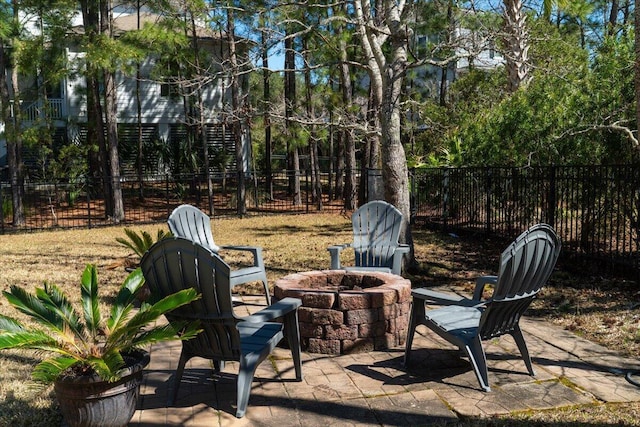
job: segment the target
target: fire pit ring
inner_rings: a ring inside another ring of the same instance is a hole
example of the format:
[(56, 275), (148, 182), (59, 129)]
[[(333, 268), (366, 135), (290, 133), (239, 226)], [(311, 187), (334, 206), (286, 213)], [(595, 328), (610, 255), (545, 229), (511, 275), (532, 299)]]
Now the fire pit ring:
[(298, 310), (302, 349), (312, 353), (335, 354), (348, 354), (388, 349), (405, 343), (411, 300), (411, 282), (397, 275), (381, 272), (350, 271), (340, 270), (324, 270), (297, 273), (286, 276), (276, 281), (274, 287), (274, 299), (280, 300), (286, 297), (293, 297), (302, 299), (302, 307)]

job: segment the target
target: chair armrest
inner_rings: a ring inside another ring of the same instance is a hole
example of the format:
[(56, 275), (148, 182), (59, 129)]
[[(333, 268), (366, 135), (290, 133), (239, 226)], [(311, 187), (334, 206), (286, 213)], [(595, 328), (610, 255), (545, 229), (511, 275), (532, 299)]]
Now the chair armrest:
[(402, 260), (404, 255), (410, 253), (410, 246), (406, 244), (401, 244), (394, 250), (393, 259), (392, 273), (397, 275), (401, 275)]
[(351, 244), (342, 244), (340, 245), (335, 245), (329, 246), (327, 250), (329, 251), (331, 258), (331, 264), (330, 269), (335, 270), (341, 269), (340, 258), (340, 254), (342, 250), (351, 246)]
[(296, 298), (287, 297), (251, 315), (241, 318), (242, 321), (250, 322), (253, 323), (268, 322), (278, 318), (282, 318), (291, 313), (297, 313), (297, 309), (302, 305), (302, 301), (300, 299)]
[(482, 295), (487, 284), (493, 284), (497, 283), (497, 276), (481, 276), (476, 279), (476, 287), (473, 296), (473, 300), (479, 301), (482, 299)]
[[(472, 305), (472, 300), (453, 293), (447, 293), (434, 291), (424, 288), (412, 289), (412, 296), (414, 299), (423, 300), (425, 303), (441, 305)], [(473, 303), (478, 303), (475, 300)]]
[(239, 245), (225, 245), (220, 247), (220, 249), (242, 251), (251, 252), (253, 255), (253, 266), (260, 267), (264, 265), (262, 254), (262, 247), (249, 246)]

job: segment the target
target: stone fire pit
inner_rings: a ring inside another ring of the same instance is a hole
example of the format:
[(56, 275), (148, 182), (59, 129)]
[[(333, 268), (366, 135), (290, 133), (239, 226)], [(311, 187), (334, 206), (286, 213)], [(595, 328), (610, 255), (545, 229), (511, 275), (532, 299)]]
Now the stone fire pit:
[(404, 344), (406, 336), (411, 297), (411, 282), (399, 276), (381, 272), (362, 272), (339, 270), (326, 270), (292, 274), (276, 281), (274, 288), (274, 298), (278, 300), (288, 297), (300, 298), (302, 302), (299, 312), (301, 343), (303, 350), (314, 353), (335, 354), (346, 354), (385, 349)]

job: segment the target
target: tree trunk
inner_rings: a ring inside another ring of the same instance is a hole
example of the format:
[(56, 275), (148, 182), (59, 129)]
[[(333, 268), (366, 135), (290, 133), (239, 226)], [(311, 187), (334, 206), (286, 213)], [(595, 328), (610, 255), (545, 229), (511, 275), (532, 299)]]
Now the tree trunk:
[(299, 155), (296, 138), (297, 134), (292, 118), (297, 104), (296, 100), (295, 63), (295, 52), (293, 49), (293, 37), (285, 37), (285, 89), (285, 118), (287, 145), (287, 165), (289, 176), (289, 193), (293, 198), (293, 204), (296, 206), (302, 205), (300, 183), (300, 176)]
[(20, 121), (21, 117), (20, 110), (19, 88), (15, 87), (13, 105), (10, 96), (10, 92), (6, 77), (8, 67), (10, 66), (12, 70), (11, 79), (13, 85), (17, 78), (17, 67), (8, 63), (8, 58), (5, 49), (5, 41), (0, 39), (0, 101), (2, 108), (2, 120), (5, 125), (5, 136), (7, 148), (7, 159), (12, 196), (13, 224), (15, 227), (25, 226), (25, 220), (23, 200), (24, 196), (24, 176), (22, 158), (22, 141), (20, 129)]
[(227, 31), (231, 72), (232, 115), (233, 113), (232, 125), (235, 144), (237, 175), (237, 188), (236, 192), (237, 206), (237, 214), (242, 217), (247, 214), (246, 201), (245, 172), (243, 158), (243, 141), (241, 121), (241, 112), (239, 86), (238, 82), (239, 76), (235, 39), (235, 26), (233, 8), (227, 8)]
[[(118, 149), (117, 108), (117, 88), (115, 80), (115, 71), (111, 70), (103, 70), (104, 86), (105, 122), (107, 131), (108, 165), (110, 180), (110, 197), (112, 201), (112, 211), (110, 212), (113, 223), (117, 224), (124, 220), (125, 216), (120, 177), (120, 167)], [(101, 32), (112, 37), (111, 29), (112, 25), (111, 2), (107, 0), (101, 1)]]
[(505, 42), (506, 48), (505, 55), (508, 78), (508, 90), (512, 93), (522, 86), (528, 84), (530, 79), (529, 68), (529, 60), (528, 56), (529, 44), (526, 22), (526, 15), (523, 10), (523, 5), (521, 0), (504, 0), (504, 21), (506, 38)]
[[(343, 134), (344, 154), (345, 162), (344, 187), (342, 196), (345, 210), (350, 211), (356, 209), (356, 155), (355, 144), (352, 132), (345, 130)], [(343, 106), (346, 121), (351, 124), (355, 119), (351, 115), (353, 101), (352, 96), (352, 90), (351, 77), (349, 68), (346, 41), (340, 38), (340, 82)]]
[[(401, 95), (404, 75), (407, 67), (407, 46), (409, 35), (402, 16), (405, 3), (392, 0), (383, 0), (375, 4), (383, 9), (375, 11), (370, 9), (375, 6), (362, 0), (355, 0), (354, 11), (357, 17), (361, 44), (368, 62), (368, 69), (374, 106), (380, 106), (381, 157), (385, 199), (398, 208), (403, 215), (401, 242), (412, 244), (409, 222), (410, 216), (408, 172), (405, 154), (401, 141)], [(381, 29), (378, 16), (384, 17), (384, 24)]]
[[(634, 72), (635, 94), (636, 106), (635, 104), (636, 112), (636, 130), (640, 129), (640, 37), (636, 36), (634, 42), (635, 59), (634, 66)], [(640, 8), (635, 6), (634, 11), (634, 31), (636, 35), (640, 34)], [(640, 145), (635, 147), (640, 150)]]
[[(309, 155), (310, 163), (312, 199), (315, 204), (318, 211), (321, 211), (323, 207), (322, 196), (322, 186), (320, 174), (320, 169), (318, 151), (317, 134), (315, 125), (311, 125), (309, 135)], [(304, 75), (305, 85), (305, 98), (307, 118), (313, 123), (315, 112), (312, 102), (312, 93), (311, 70), (309, 66), (308, 56), (309, 52), (306, 37), (303, 40), (303, 57), (305, 61)]]
[[(113, 200), (111, 196), (108, 167), (107, 154), (107, 146), (105, 136), (105, 126), (103, 118), (102, 106), (100, 102), (100, 81), (98, 72), (90, 62), (86, 65), (85, 77), (87, 84), (87, 144), (90, 145), (94, 144), (98, 147), (97, 158), (91, 159), (93, 176), (101, 183), (105, 205), (105, 215), (109, 215), (113, 210)], [(82, 8), (83, 24), (87, 40), (91, 40), (95, 38), (100, 31), (99, 22), (99, 10), (98, 5), (95, 0), (84, 0), (80, 2), (81, 10)]]
[(272, 158), (271, 124), (270, 110), (271, 106), (270, 75), (268, 60), (267, 38), (265, 30), (261, 31), (262, 43), (263, 86), (264, 120), (265, 144), (265, 158), (266, 190), (269, 200), (273, 200), (274, 196), (273, 193)]
[[(135, 94), (136, 100), (137, 128), (137, 149), (136, 164), (139, 192), (139, 198), (142, 202), (144, 199), (143, 161), (143, 145), (142, 122), (142, 109), (140, 88), (141, 84), (141, 66), (140, 62), (137, 62), (136, 67), (136, 89)], [(139, 31), (141, 27), (140, 16), (140, 0), (137, 0), (136, 17), (137, 17), (136, 26)]]

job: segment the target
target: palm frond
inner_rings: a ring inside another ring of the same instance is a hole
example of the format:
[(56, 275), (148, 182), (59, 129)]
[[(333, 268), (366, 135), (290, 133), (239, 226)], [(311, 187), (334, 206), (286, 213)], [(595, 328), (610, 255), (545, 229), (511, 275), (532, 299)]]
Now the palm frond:
[(34, 320), (45, 327), (61, 332), (64, 330), (65, 321), (56, 313), (49, 310), (36, 296), (17, 286), (13, 285), (8, 292), (3, 290), (4, 295), (10, 304), (19, 311), (29, 316)]
[(32, 373), (32, 378), (37, 381), (47, 384), (54, 382), (65, 370), (78, 363), (77, 359), (72, 357), (60, 356), (61, 357), (51, 358), (40, 362), (34, 369)]
[(0, 331), (6, 331), (13, 332), (24, 331), (25, 329), (24, 325), (17, 320), (0, 314)]
[(121, 368), (125, 366), (124, 360), (119, 350), (122, 349), (114, 349), (105, 353), (99, 357), (89, 357), (84, 361), (88, 365), (103, 379), (110, 382), (118, 379), (118, 375)]
[(126, 228), (125, 227), (124, 231), (127, 236), (129, 240), (119, 237), (115, 240), (133, 251), (137, 255), (141, 258), (146, 250), (145, 245), (142, 238), (133, 230)]
[(127, 305), (131, 303), (135, 300), (135, 295), (138, 291), (144, 284), (144, 277), (141, 269), (136, 267), (127, 277), (123, 283), (116, 297), (115, 306), (123, 306)]
[(81, 296), (85, 322), (87, 329), (91, 334), (95, 334), (100, 328), (101, 319), (99, 305), (97, 270), (95, 265), (88, 264), (83, 272), (81, 280)]
[(36, 289), (36, 295), (40, 301), (53, 312), (57, 314), (67, 327), (73, 331), (73, 333), (80, 337), (83, 335), (84, 325), (81, 321), (80, 317), (61, 290), (56, 285), (45, 283), (44, 289)]
[(23, 329), (21, 330), (14, 330), (10, 331), (6, 330), (0, 333), (0, 349), (23, 348), (39, 348), (51, 346), (56, 347), (58, 343), (54, 337), (42, 331), (36, 330), (29, 330)]
[(107, 339), (107, 343), (125, 341), (132, 342), (136, 335), (147, 325), (156, 321), (159, 317), (172, 310), (193, 301), (199, 297), (195, 289), (191, 288), (175, 293), (164, 298), (152, 305), (144, 304), (136, 314), (120, 327), (112, 332)]
[[(142, 230), (139, 234), (135, 231), (125, 227), (124, 231), (127, 237), (128, 238), (117, 237), (116, 240), (119, 243), (132, 250), (140, 259), (148, 249), (155, 243), (153, 238), (149, 232)], [(155, 242), (167, 237), (172, 236), (171, 232), (162, 229), (158, 229)]]
[(187, 340), (196, 337), (201, 331), (199, 322), (195, 321), (196, 322), (177, 322), (156, 327), (135, 337), (131, 343), (131, 348), (142, 347), (158, 342), (162, 342), (170, 340)]

